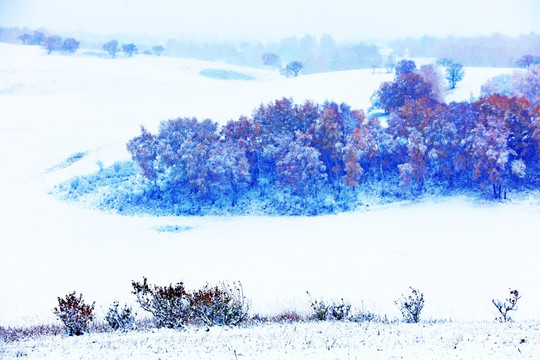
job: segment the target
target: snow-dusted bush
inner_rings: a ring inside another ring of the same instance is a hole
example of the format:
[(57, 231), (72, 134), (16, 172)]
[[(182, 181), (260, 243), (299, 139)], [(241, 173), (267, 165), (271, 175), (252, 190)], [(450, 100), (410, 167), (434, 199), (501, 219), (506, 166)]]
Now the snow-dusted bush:
[(515, 311), (518, 309), (517, 302), (521, 297), (519, 294), (518, 290), (510, 290), (510, 296), (503, 301), (497, 299), (497, 300), (493, 299), (492, 302), (499, 312), (500, 316), (496, 319), (502, 322), (506, 322), (511, 320), (508, 314), (509, 311)]
[(85, 303), (81, 294), (77, 297), (75, 291), (62, 298), (58, 297), (58, 307), (55, 307), (53, 311), (64, 324), (70, 336), (77, 335), (82, 335), (87, 329), (89, 324), (94, 318), (93, 312), (95, 304), (95, 302), (90, 305)]
[(119, 302), (115, 301), (111, 306), (108, 311), (106, 315), (106, 320), (110, 327), (114, 330), (127, 331), (135, 329), (135, 317), (131, 306), (125, 305), (124, 308), (119, 308)]
[(329, 301), (322, 299), (318, 300), (312, 299), (308, 292), (311, 302), (312, 316), (315, 320), (322, 321), (335, 320), (340, 321), (349, 319), (350, 312), (351, 308), (351, 304), (346, 302), (342, 299), (339, 301)]
[(209, 326), (218, 325), (236, 325), (245, 321), (248, 317), (249, 304), (243, 293), (242, 284), (240, 282), (231, 284), (223, 283), (219, 286), (211, 286), (207, 284), (202, 288), (191, 293), (191, 302), (192, 316), (195, 322), (201, 322)]
[(395, 303), (398, 307), (403, 317), (404, 322), (409, 323), (418, 323), (420, 320), (420, 314), (425, 304), (424, 295), (417, 289), (410, 286), (411, 294), (407, 295), (403, 295), (400, 299), (396, 300)]
[(149, 285), (145, 276), (142, 283), (132, 281), (133, 290), (132, 293), (137, 297), (137, 301), (144, 310), (152, 313), (157, 327), (175, 328), (176, 329), (182, 328), (188, 321), (190, 316), (191, 308), (190, 298), (182, 282), (173, 285), (171, 284), (167, 286)]

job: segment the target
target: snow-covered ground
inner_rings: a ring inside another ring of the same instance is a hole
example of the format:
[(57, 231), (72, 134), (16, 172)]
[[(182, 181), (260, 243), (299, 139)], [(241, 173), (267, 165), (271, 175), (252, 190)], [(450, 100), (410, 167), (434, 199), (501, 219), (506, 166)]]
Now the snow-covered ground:
[(23, 358), (28, 359), (53, 359), (57, 360), (72, 359), (217, 359), (333, 359), (465, 359), (540, 359), (540, 343), (538, 335), (540, 328), (538, 323), (438, 323), (434, 324), (426, 323), (415, 324), (341, 323), (326, 323), (270, 324), (246, 328), (213, 328), (208, 332), (203, 329), (192, 328), (186, 331), (164, 330), (123, 334), (89, 334), (79, 337), (38, 337), (24, 342), (8, 344), (0, 349), (0, 357), (7, 359)]
[[(285, 96), (300, 102), (305, 100), (346, 102), (354, 108), (368, 109), (370, 96), (382, 81), (390, 80), (393, 75), (362, 70), (284, 78), (275, 72), (186, 59), (144, 56), (116, 59), (80, 56), (46, 55), (42, 48), (0, 44), (0, 285), (0, 326), (54, 322), (52, 311), (58, 297), (74, 290), (83, 293), (86, 300), (96, 300), (98, 315), (102, 315), (113, 301), (134, 303), (130, 283), (146, 275), (152, 283), (164, 284), (183, 280), (188, 288), (200, 287), (205, 281), (240, 280), (255, 312), (276, 312), (293, 307), (305, 312), (309, 304), (306, 289), (316, 297), (347, 298), (355, 305), (396, 318), (400, 314), (393, 302), (411, 285), (422, 290), (426, 296), (425, 318), (492, 322), (496, 315), (491, 298), (505, 299), (510, 287), (519, 289), (522, 296), (515, 320), (540, 319), (539, 253), (540, 205), (534, 198), (500, 204), (493, 203), (477, 204), (464, 197), (427, 200), (417, 204), (395, 204), (369, 211), (311, 218), (259, 217), (126, 217), (63, 203), (47, 194), (54, 185), (76, 175), (98, 171), (100, 161), (105, 166), (129, 157), (124, 144), (139, 132), (141, 124), (154, 131), (161, 120), (182, 116), (208, 117), (221, 123), (249, 113), (260, 104)], [(467, 68), (464, 80), (448, 99), (466, 100), (479, 94), (481, 84), (490, 77), (513, 70)], [(253, 76), (255, 80), (245, 81), (208, 79), (199, 75), (200, 69), (226, 69)], [(87, 156), (67, 167), (56, 166), (77, 152), (87, 152)], [(155, 230), (164, 225), (188, 226), (192, 230), (170, 233)], [(93, 347), (91, 338), (61, 340), (82, 342), (85, 349)], [(222, 336), (251, 336), (247, 330), (234, 330)], [(401, 325), (383, 331), (403, 331)], [(192, 333), (166, 336), (190, 337)], [(484, 341), (474, 346), (488, 347)], [(460, 335), (459, 326), (451, 331)], [(125, 341), (138, 343), (137, 337)], [(425, 339), (438, 335), (424, 334)], [(415, 335), (406, 334), (411, 342)]]

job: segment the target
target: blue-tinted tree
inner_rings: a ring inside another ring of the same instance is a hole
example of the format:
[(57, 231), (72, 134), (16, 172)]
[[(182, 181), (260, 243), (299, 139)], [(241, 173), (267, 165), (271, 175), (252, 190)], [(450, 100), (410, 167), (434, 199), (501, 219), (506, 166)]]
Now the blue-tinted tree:
[(162, 53), (164, 51), (164, 47), (161, 45), (155, 45), (157, 46), (153, 46), (152, 49), (156, 55), (157, 56), (159, 57)]
[(49, 55), (54, 51), (58, 50), (60, 49), (62, 44), (62, 40), (60, 36), (55, 35), (53, 36), (47, 37), (43, 40), (42, 45), (43, 48), (47, 50)]
[(80, 44), (76, 39), (72, 38), (69, 38), (64, 40), (61, 47), (62, 51), (73, 53), (78, 49)]
[(122, 47), (122, 51), (130, 57), (132, 57), (134, 53), (137, 53), (138, 51), (138, 50), (135, 44), (131, 43), (127, 44), (123, 44)]
[(115, 58), (116, 54), (119, 50), (118, 45), (118, 41), (116, 40), (111, 40), (103, 45), (103, 49), (108, 52), (111, 57)]
[(18, 38), (19, 39), (23, 42), (23, 45), (25, 45), (30, 41), (31, 37), (31, 35), (25, 33), (25, 34), (20, 35)]
[(279, 56), (274, 53), (268, 52), (264, 52), (261, 57), (262, 59), (263, 65), (276, 68), (280, 68), (281, 66), (281, 60)]
[(465, 69), (464, 71), (463, 65), (456, 63), (450, 63), (446, 69), (446, 79), (449, 83), (450, 89), (455, 89), (457, 83), (463, 80), (465, 73)]
[(414, 61), (410, 60), (402, 59), (396, 64), (395, 68), (395, 72), (396, 76), (410, 74), (414, 73), (416, 69), (416, 64)]
[(32, 34), (32, 36), (28, 43), (30, 45), (41, 45), (43, 41), (44, 41), (46, 37), (44, 33), (39, 31), (34, 31)]
[(301, 71), (304, 66), (304, 64), (300, 61), (295, 60), (288, 63), (286, 67), (286, 70), (292, 73), (294, 77), (297, 77), (299, 72)]
[(311, 195), (316, 193), (327, 177), (325, 172), (326, 168), (320, 158), (320, 154), (318, 150), (310, 145), (311, 140), (307, 134), (298, 134), (295, 140), (289, 142), (286, 149), (283, 149), (284, 156), (280, 157), (276, 163), (276, 170), (279, 177), (279, 186), (289, 186), (295, 192), (305, 195)]

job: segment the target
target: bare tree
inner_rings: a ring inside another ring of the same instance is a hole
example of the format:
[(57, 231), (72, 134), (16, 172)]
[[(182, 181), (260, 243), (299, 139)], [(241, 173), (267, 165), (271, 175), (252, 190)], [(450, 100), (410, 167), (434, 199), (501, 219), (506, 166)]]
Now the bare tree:
[(521, 297), (519, 294), (518, 290), (510, 290), (510, 295), (505, 301), (497, 300), (493, 299), (492, 302), (497, 309), (501, 315), (498, 319), (501, 322), (506, 322), (512, 319), (508, 315), (508, 311), (517, 311), (517, 302)]
[(456, 63), (453, 63), (449, 64), (446, 70), (446, 80), (448, 80), (450, 87), (450, 89), (455, 89), (456, 85), (459, 81), (463, 80), (465, 73), (464, 68), (463, 70), (463, 65)]

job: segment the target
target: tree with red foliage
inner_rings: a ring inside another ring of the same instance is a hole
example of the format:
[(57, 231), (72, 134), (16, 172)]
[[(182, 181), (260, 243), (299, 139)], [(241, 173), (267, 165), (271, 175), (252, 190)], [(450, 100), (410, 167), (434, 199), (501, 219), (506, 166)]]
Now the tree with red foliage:
[(313, 145), (317, 148), (320, 153), (321, 159), (328, 171), (329, 178), (332, 182), (339, 176), (343, 168), (341, 161), (341, 157), (344, 143), (343, 128), (338, 114), (333, 108), (326, 108), (318, 119), (317, 124), (312, 127), (312, 131), (309, 132), (313, 134)]
[(397, 76), (393, 82), (386, 82), (382, 83), (378, 91), (374, 94), (373, 98), (374, 106), (382, 109), (387, 113), (398, 109), (404, 105), (406, 100), (415, 100), (424, 97), (430, 98), (433, 94), (432, 85), (425, 80), (420, 74), (414, 73), (405, 73)]
[(154, 167), (154, 163), (158, 155), (157, 142), (158, 144), (157, 138), (141, 126), (141, 135), (130, 140), (127, 144), (127, 150), (131, 155), (132, 159), (141, 169), (143, 176), (149, 179), (155, 179), (157, 175)]
[(283, 98), (267, 105), (261, 104), (252, 116), (255, 126), (260, 129), (260, 134), (263, 145), (272, 143), (272, 138), (283, 133), (293, 135), (299, 131), (306, 132), (312, 124), (314, 124), (319, 115), (319, 106), (310, 102), (306, 102), (302, 105), (298, 105), (293, 103), (292, 99)]
[(260, 136), (261, 132), (261, 128), (250, 118), (243, 116), (236, 121), (231, 120), (222, 128), (221, 133), (225, 141), (234, 143), (245, 152), (245, 155), (248, 162), (248, 166), (251, 176), (252, 182), (256, 183), (260, 172), (259, 163), (259, 154), (262, 149)]
[(527, 164), (535, 166), (535, 152), (539, 146), (534, 136), (536, 123), (534, 119), (538, 117), (538, 112), (530, 109), (530, 102), (523, 98), (510, 97), (494, 94), (480, 99), (474, 104), (480, 114), (473, 133), (475, 146), (473, 151), (474, 173), (474, 178), (480, 180), (484, 187), (486, 180), (493, 185), (493, 190), (495, 198), (501, 198), (502, 188), (505, 182), (509, 181), (512, 174), (519, 177), (525, 176)]

